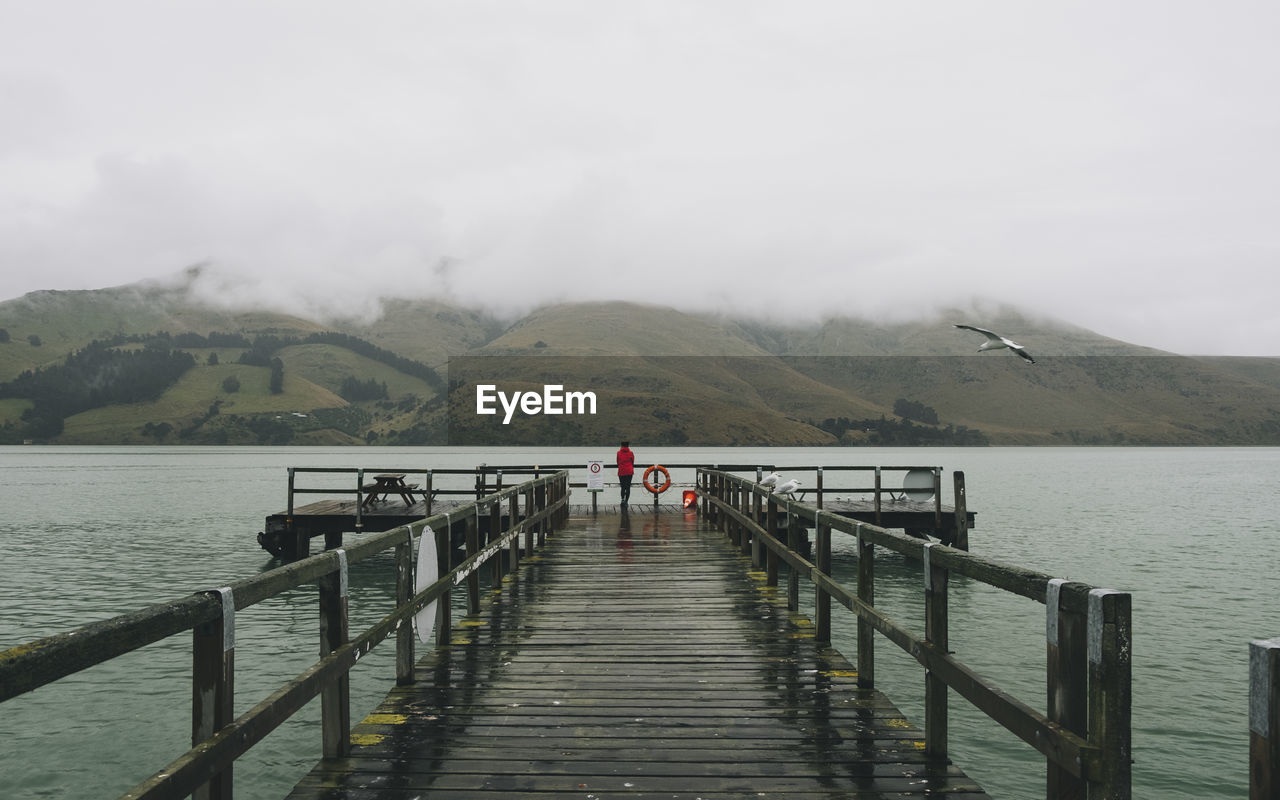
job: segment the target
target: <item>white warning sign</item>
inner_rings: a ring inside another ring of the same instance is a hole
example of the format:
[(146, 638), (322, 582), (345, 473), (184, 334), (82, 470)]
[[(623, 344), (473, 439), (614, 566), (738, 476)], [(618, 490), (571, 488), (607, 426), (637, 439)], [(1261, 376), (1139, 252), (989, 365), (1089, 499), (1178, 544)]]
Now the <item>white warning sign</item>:
[(604, 474), (603, 461), (595, 460), (587, 461), (587, 492), (602, 492), (604, 489)]

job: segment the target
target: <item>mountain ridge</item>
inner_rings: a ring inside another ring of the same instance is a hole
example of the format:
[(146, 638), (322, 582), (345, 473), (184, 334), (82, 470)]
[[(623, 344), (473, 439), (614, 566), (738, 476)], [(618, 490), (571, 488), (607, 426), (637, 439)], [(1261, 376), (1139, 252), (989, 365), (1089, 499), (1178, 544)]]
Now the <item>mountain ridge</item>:
[[(341, 343), (286, 344), (271, 352), (282, 364), (285, 381), (279, 394), (248, 397), (267, 385), (265, 367), (237, 363), (248, 348), (189, 347), (202, 378), (183, 379), (156, 401), (74, 414), (53, 437), (32, 437), (24, 427), (36, 401), (19, 396), (0, 397), (0, 432), (9, 441), (29, 439), (59, 443), (261, 443), (282, 442), (410, 444), (477, 443), (570, 444), (622, 438), (692, 444), (870, 444), (903, 443), (1080, 444), (1280, 444), (1280, 358), (1184, 356), (1115, 340), (1065, 322), (1038, 318), (1009, 307), (988, 308), (981, 320), (961, 309), (945, 309), (917, 321), (889, 322), (839, 317), (797, 323), (620, 301), (556, 303), (511, 320), (437, 299), (388, 299), (379, 318), (319, 321), (260, 309), (226, 309), (197, 300), (180, 281), (67, 292), (45, 290), (0, 303), (0, 384), (28, 371), (51, 370), (93, 341), (134, 335), (136, 346), (165, 346), (165, 335), (227, 333), (270, 342), (297, 342), (320, 332), (336, 332), (450, 375), (448, 396), (389, 367), (352, 355)], [(505, 382), (526, 392), (551, 383), (594, 390), (606, 408), (593, 417), (532, 419), (517, 427), (494, 427), (471, 410), (475, 381)], [(1006, 351), (977, 354), (980, 335), (953, 328), (955, 322), (975, 323), (1005, 333), (1027, 347), (1040, 363), (1025, 364)], [(387, 387), (385, 397), (350, 399), (335, 393), (347, 380)], [(936, 424), (899, 416), (894, 407), (926, 407)], [(238, 392), (217, 391), (213, 372), (242, 378)]]

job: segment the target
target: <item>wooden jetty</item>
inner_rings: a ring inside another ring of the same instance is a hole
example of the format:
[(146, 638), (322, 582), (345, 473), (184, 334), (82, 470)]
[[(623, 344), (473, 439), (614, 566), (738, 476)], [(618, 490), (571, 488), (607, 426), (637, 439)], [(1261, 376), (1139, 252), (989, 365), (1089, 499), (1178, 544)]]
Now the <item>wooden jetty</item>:
[[(259, 544), (275, 557), (290, 561), (309, 555), (311, 538), (323, 538), (326, 550), (341, 545), (344, 533), (375, 532), (390, 530), (462, 505), (460, 498), (478, 498), (504, 489), (504, 479), (582, 468), (568, 465), (553, 465), (542, 467), (480, 465), (473, 469), (430, 470), (339, 468), (289, 468), (286, 510), (268, 515), (257, 537)], [(919, 538), (931, 538), (968, 550), (968, 531), (975, 526), (975, 513), (966, 509), (962, 473), (954, 487), (955, 504), (944, 504), (941, 466), (841, 467), (794, 466), (781, 468), (790, 476), (804, 475), (806, 487), (796, 495), (847, 518), (891, 529), (900, 529)], [(760, 480), (774, 465), (723, 465), (720, 469)], [(861, 485), (846, 486), (825, 484), (827, 477), (849, 473), (873, 476)], [(299, 486), (300, 479), (318, 476), (330, 482), (327, 486)], [(323, 494), (325, 499), (303, 505), (297, 503), (301, 496)], [(694, 471), (705, 464), (674, 464), (668, 469)], [(893, 485), (885, 476), (901, 473), (903, 485)], [(570, 482), (570, 488), (586, 488), (586, 478)], [(649, 505), (643, 498), (630, 509), (645, 511)], [(460, 528), (455, 529), (455, 547), (460, 547)], [(652, 495), (652, 507), (658, 508), (660, 495)], [(592, 511), (599, 512), (593, 495)], [(787, 525), (785, 514), (779, 524)]]
[[(1047, 771), (1045, 798), (1132, 798), (1130, 739), (1132, 612), (1130, 595), (1003, 564), (953, 546), (875, 525), (813, 502), (768, 493), (753, 474), (712, 467), (696, 468), (693, 508), (662, 506), (571, 517), (569, 470), (540, 473), (452, 507), (235, 582), (24, 644), (0, 654), (0, 702), (175, 635), (191, 637), (192, 691), (191, 748), (121, 797), (230, 799), (236, 760), (314, 699), (320, 698), (320, 763), (293, 790), (296, 798), (535, 797), (870, 797), (985, 796), (950, 759), (948, 713), (951, 702), (967, 701), (1042, 755)], [(1044, 693), (1018, 699), (963, 663), (968, 649), (999, 647), (999, 642), (950, 641), (948, 596), (952, 576), (1019, 596), (1044, 607)], [(313, 583), (320, 617), (319, 659), (262, 699), (235, 697), (236, 614)], [(1255, 798), (1277, 797), (1280, 640), (1254, 643), (1250, 717)], [(875, 605), (876, 563), (886, 550), (919, 564), (923, 632), (901, 626)], [(908, 722), (876, 688), (877, 650), (887, 643), (904, 651), (921, 667), (923, 718)], [(349, 672), (372, 648), (393, 640), (394, 670), (385, 704), (363, 721), (350, 719)], [(349, 592), (350, 565), (366, 562), (394, 571), (396, 594)], [(831, 576), (831, 542), (835, 536), (852, 536), (858, 561), (856, 581), (848, 587)], [(831, 647), (832, 616), (842, 608), (854, 615), (857, 628), (849, 659)], [(434, 628), (424, 653), (411, 625), (434, 607)], [(800, 614), (800, 581), (812, 584), (812, 614)], [(360, 619), (378, 621), (350, 631), (348, 605), (358, 602)], [(969, 522), (961, 490), (953, 511), (958, 531)], [(440, 555), (415, 576), (415, 552), (431, 553)], [(457, 591), (468, 613), (454, 625), (451, 599)], [(464, 551), (458, 564), (448, 554), (457, 528)], [(811, 557), (799, 546), (812, 533)]]
[(859, 688), (855, 668), (839, 653), (815, 639), (814, 624), (786, 607), (785, 599), (723, 535), (693, 514), (645, 513), (572, 517), (535, 561), (524, 565), (480, 613), (466, 617), (454, 628), (447, 645), (421, 661), (415, 682), (396, 688), (382, 705), (354, 728), (349, 756), (320, 763), (289, 797), (295, 799), (535, 796), (541, 798), (628, 797), (924, 797), (987, 798), (985, 793), (952, 764), (926, 759), (924, 737), (878, 690)]

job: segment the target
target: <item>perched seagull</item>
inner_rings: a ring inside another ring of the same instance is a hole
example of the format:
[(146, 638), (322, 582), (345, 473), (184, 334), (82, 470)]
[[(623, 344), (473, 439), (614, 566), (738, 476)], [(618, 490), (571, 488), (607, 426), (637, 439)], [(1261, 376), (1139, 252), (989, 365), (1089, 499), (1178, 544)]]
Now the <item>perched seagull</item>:
[(801, 483), (795, 479), (790, 479), (783, 483), (775, 489), (773, 493), (777, 495), (790, 495), (796, 491)]
[(1024, 347), (1011, 340), (983, 328), (962, 324), (954, 324), (957, 328), (975, 331), (984, 335), (986, 339), (978, 348), (979, 352), (987, 350), (1002, 348), (1008, 348), (1030, 363), (1036, 362)]
[(763, 478), (758, 485), (764, 487), (772, 487), (776, 486), (781, 477), (777, 472), (772, 472)]

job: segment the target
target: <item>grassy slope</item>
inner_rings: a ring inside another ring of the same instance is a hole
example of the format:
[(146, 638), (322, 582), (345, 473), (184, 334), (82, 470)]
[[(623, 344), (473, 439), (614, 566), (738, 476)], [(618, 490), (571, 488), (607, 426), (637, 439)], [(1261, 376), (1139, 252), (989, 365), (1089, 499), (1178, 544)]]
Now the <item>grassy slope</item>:
[(395, 399), (410, 394), (425, 398), (435, 395), (434, 390), (422, 380), (402, 373), (391, 367), (340, 347), (322, 344), (308, 344), (284, 348), (277, 353), (284, 364), (286, 376), (296, 374), (336, 394), (345, 378), (352, 377), (362, 381), (372, 380), (386, 384), (390, 398)]
[[(441, 367), (445, 355), (517, 356), (513, 363), (481, 362), (498, 376), (533, 389), (550, 382), (597, 391), (610, 408), (610, 420), (578, 418), (564, 438), (684, 430), (694, 442), (819, 442), (827, 436), (805, 423), (832, 417), (860, 418), (890, 416), (894, 400), (901, 397), (934, 407), (945, 422), (981, 429), (996, 443), (1159, 441), (1186, 443), (1263, 441), (1280, 431), (1280, 359), (1147, 357), (1157, 352), (1000, 308), (981, 322), (1024, 343), (1040, 360), (1029, 366), (1006, 352), (977, 354), (978, 335), (952, 328), (953, 321), (971, 321), (972, 312), (949, 312), (930, 320), (895, 325), (837, 318), (810, 325), (741, 321), (626, 303), (565, 304), (540, 309), (502, 331), (484, 314), (425, 300), (388, 303), (386, 316), (376, 323), (347, 326), (316, 323), (264, 312), (238, 314), (185, 304), (180, 292), (135, 286), (92, 292), (43, 292), (0, 304), (0, 323), (14, 339), (0, 348), (0, 380), (41, 364), (58, 363), (70, 350), (115, 332), (188, 331), (305, 334), (313, 330), (344, 330), (396, 353)], [(431, 395), (424, 383), (340, 348), (311, 344), (284, 350), (287, 395), (272, 399), (245, 388), (222, 413), (301, 410), (342, 404), (332, 396), (345, 376), (386, 382), (392, 398)], [(204, 414), (232, 369), (236, 351), (220, 352), (221, 368), (204, 367), (207, 351), (196, 351), (201, 366), (156, 404), (100, 410), (68, 420), (68, 436), (107, 441), (145, 423), (185, 419)], [(441, 409), (407, 407), (378, 411), (370, 429), (384, 433), (426, 421), (442, 422)], [(0, 401), (0, 418), (20, 415), (23, 401)], [(463, 407), (454, 421), (476, 422)], [(26, 335), (40, 335), (43, 346), (30, 347)]]
[[(81, 413), (67, 419), (61, 442), (85, 444), (143, 443), (153, 441), (143, 436), (140, 429), (147, 421), (156, 424), (167, 422), (177, 429), (189, 424), (193, 418), (203, 415), (215, 401), (222, 400), (220, 413), (225, 415), (286, 414), (294, 411), (305, 412), (318, 408), (342, 407), (347, 403), (332, 392), (300, 376), (286, 373), (282, 393), (277, 395), (269, 391), (270, 369), (229, 363), (214, 366), (201, 365), (192, 369), (158, 399), (151, 402), (110, 406)], [(240, 380), (240, 389), (233, 393), (224, 392), (221, 382), (230, 375)]]

